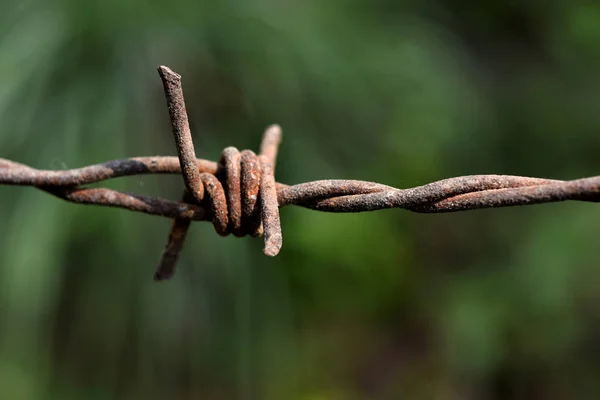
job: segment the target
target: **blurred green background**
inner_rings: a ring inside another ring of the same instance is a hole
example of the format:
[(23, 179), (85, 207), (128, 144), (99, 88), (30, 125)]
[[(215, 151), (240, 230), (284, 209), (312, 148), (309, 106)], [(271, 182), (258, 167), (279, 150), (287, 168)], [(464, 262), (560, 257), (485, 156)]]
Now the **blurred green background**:
[[(264, 257), (261, 240), (217, 237), (209, 223), (193, 224), (175, 279), (158, 285), (151, 280), (171, 224), (169, 220), (113, 209), (69, 204), (31, 188), (0, 186), (0, 391), (2, 399), (279, 399), (300, 400), (379, 399), (598, 399), (600, 394), (600, 319), (599, 210), (597, 204), (567, 203), (425, 216), (400, 210), (341, 215), (289, 207), (282, 209), (284, 246), (278, 258)], [(276, 179), (287, 184), (330, 178), (371, 180), (398, 187), (410, 187), (458, 175), (493, 173), (571, 179), (598, 174), (600, 145), (600, 3), (581, 0), (467, 2), (455, 0), (287, 1), (160, 1), (0, 0), (0, 156), (44, 169), (65, 169), (128, 156), (176, 155), (157, 66), (164, 63), (181, 74), (198, 157), (216, 160), (224, 146), (257, 149), (264, 127), (276, 121), (284, 131)], [(183, 185), (178, 176), (143, 176), (107, 182), (111, 188), (178, 199)]]

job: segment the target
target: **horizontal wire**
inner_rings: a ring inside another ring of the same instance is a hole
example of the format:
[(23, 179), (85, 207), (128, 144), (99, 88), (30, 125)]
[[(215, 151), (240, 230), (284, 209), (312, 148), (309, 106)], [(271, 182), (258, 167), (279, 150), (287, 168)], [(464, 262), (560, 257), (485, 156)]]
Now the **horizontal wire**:
[[(566, 181), (506, 175), (475, 175), (450, 178), (407, 189), (400, 189), (373, 182), (353, 180), (321, 180), (289, 186), (275, 181), (274, 174), (278, 149), (282, 138), (281, 127), (272, 124), (265, 131), (258, 155), (249, 150), (240, 151), (233, 147), (225, 148), (218, 163), (196, 158), (181, 86), (181, 76), (164, 66), (159, 66), (158, 71), (163, 84), (178, 156), (136, 157), (109, 161), (80, 168), (64, 170), (41, 170), (16, 162), (0, 158), (0, 184), (9, 185), (31, 186), (73, 203), (121, 208), (136, 212), (166, 217), (174, 220), (160, 263), (154, 275), (156, 280), (169, 279), (173, 274), (191, 222), (207, 220), (212, 222), (217, 233), (224, 236), (232, 233), (236, 236), (264, 236), (264, 253), (269, 256), (277, 255), (283, 244), (279, 213), (280, 206), (295, 205), (324, 212), (353, 213), (398, 208), (420, 213), (441, 213), (566, 201), (570, 200), (600, 202), (600, 176)], [(180, 202), (133, 194), (110, 189), (82, 187), (112, 179), (150, 174), (176, 174), (183, 177), (185, 191)]]
[[(296, 205), (320, 211), (333, 212), (362, 212), (393, 208), (400, 208), (423, 213), (451, 212), (485, 208), (514, 206), (574, 200), (596, 202), (600, 201), (600, 176), (567, 181), (506, 175), (472, 175), (446, 179), (413, 188), (401, 189), (373, 182), (354, 180), (321, 180), (289, 186), (281, 183), (276, 183), (278, 206)], [(140, 157), (116, 160), (77, 169), (65, 170), (38, 170), (22, 164), (0, 158), (0, 184), (11, 185), (33, 186), (47, 190), (52, 187), (52, 194), (59, 195), (62, 189), (68, 188), (69, 194), (65, 200), (77, 202), (78, 194), (91, 189), (78, 189), (72, 187), (100, 182), (114, 178), (152, 174), (181, 174), (178, 157), (157, 156), (153, 157)], [(190, 208), (190, 204), (142, 196), (135, 196), (141, 201), (152, 199), (165, 202), (158, 211), (151, 205), (142, 210), (118, 203), (113, 196), (98, 196), (81, 203), (119, 207), (155, 215), (180, 215), (179, 207)], [(203, 173), (216, 174), (217, 163), (197, 158), (198, 170)], [(196, 213), (187, 213), (183, 218), (202, 220)], [(110, 194), (134, 196), (126, 193), (110, 190)], [(110, 189), (97, 188), (95, 193), (99, 194)], [(201, 207), (191, 207), (196, 210)]]

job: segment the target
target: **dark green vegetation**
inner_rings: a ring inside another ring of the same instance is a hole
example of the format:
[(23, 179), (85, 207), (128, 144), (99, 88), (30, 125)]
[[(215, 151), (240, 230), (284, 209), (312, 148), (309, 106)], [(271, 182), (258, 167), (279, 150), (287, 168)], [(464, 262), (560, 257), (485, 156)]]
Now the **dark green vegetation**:
[[(115, 210), (68, 204), (31, 188), (0, 187), (0, 397), (8, 399), (418, 399), (587, 399), (600, 394), (600, 320), (599, 205), (568, 203), (440, 215), (420, 215), (398, 210), (346, 215), (320, 213), (293, 207), (282, 209), (283, 250), (275, 259), (262, 255), (262, 239), (219, 238), (208, 223), (194, 224), (174, 280), (156, 285), (151, 278), (171, 224), (169, 220)], [(181, 73), (197, 156), (215, 160), (225, 146), (257, 149), (264, 128), (273, 121), (282, 124), (284, 135), (277, 166), (277, 181), (288, 183), (330, 178), (371, 180), (397, 187), (409, 187), (452, 176), (491, 173), (570, 179), (598, 174), (600, 170), (600, 5), (583, 0), (501, 2), (415, 1), (133, 1), (27, 0), (2, 3), (0, 15), (0, 156), (41, 168), (60, 169), (131, 156), (176, 155), (163, 92), (155, 67), (163, 63)], [(178, 199), (183, 185), (180, 178), (164, 176), (111, 181), (108, 187)]]

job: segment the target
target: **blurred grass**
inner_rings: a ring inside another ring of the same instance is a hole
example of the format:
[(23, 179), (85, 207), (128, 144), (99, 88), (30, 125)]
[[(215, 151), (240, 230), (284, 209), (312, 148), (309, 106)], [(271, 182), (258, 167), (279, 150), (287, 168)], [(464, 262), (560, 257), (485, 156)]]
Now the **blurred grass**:
[[(219, 238), (206, 223), (193, 227), (175, 279), (159, 286), (150, 280), (171, 223), (165, 220), (116, 210), (69, 205), (30, 188), (0, 187), (0, 391), (7, 399), (179, 399), (395, 399), (594, 398), (599, 393), (598, 332), (597, 210), (594, 204), (561, 204), (445, 215), (418, 215), (396, 210), (352, 215), (321, 214), (297, 208), (281, 210), (285, 243), (281, 254), (273, 259), (262, 256), (260, 240)], [(570, 179), (597, 174), (600, 118), (596, 110), (599, 90), (597, 44), (600, 30), (598, 6), (581, 0), (511, 4), (495, 1), (468, 6), (444, 0), (422, 3), (409, 1), (251, 2), (96, 2), (27, 0), (0, 4), (0, 155), (41, 168), (64, 169), (127, 156), (175, 153), (156, 65), (166, 64), (181, 74), (198, 156), (215, 160), (225, 145), (256, 149), (264, 126), (277, 121), (285, 128), (277, 180), (288, 183), (329, 178), (366, 179), (406, 188), (455, 175), (501, 173)], [(182, 184), (178, 177), (143, 177), (113, 181), (109, 187), (178, 199)]]

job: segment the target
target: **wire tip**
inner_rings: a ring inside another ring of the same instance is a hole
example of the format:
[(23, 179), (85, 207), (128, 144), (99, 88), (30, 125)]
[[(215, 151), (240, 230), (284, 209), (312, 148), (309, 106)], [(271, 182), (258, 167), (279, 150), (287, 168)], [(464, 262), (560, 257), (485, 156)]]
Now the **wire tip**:
[(168, 67), (163, 65), (159, 65), (157, 69), (159, 74), (161, 78), (170, 77), (179, 80), (181, 79), (181, 75), (178, 74), (172, 70)]
[(282, 135), (282, 129), (280, 125), (276, 124), (271, 124), (273, 125), (268, 126), (266, 130), (265, 131), (265, 136), (269, 136), (276, 139), (280, 140), (280, 139)]
[(163, 281), (168, 280), (173, 276), (173, 273), (164, 273), (160, 271), (157, 271), (154, 275), (154, 280), (155, 282), (159, 282)]
[(272, 257), (277, 256), (280, 251), (282, 247), (282, 236), (280, 235), (275, 235), (268, 238), (265, 238), (265, 246), (263, 252), (266, 256)]

